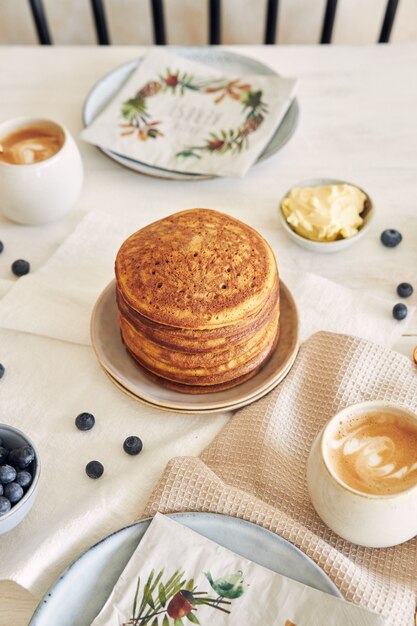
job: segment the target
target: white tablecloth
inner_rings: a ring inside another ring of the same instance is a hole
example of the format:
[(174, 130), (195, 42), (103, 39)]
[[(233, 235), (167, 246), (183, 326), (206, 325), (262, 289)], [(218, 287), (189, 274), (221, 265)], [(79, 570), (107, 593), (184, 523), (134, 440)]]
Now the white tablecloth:
[[(391, 305), (397, 301), (395, 286), (406, 279), (417, 287), (417, 220), (415, 210), (415, 173), (417, 169), (417, 83), (409, 78), (417, 63), (417, 46), (389, 47), (348, 48), (258, 47), (239, 50), (266, 62), (279, 71), (299, 77), (300, 126), (292, 141), (277, 156), (254, 168), (245, 179), (181, 183), (138, 176), (114, 164), (91, 146), (80, 145), (86, 170), (84, 191), (76, 209), (60, 222), (42, 227), (22, 227), (0, 219), (0, 238), (6, 246), (0, 257), (0, 295), (7, 293), (15, 280), (9, 266), (17, 258), (28, 258), (34, 272), (42, 266), (89, 210), (129, 219), (135, 228), (180, 209), (202, 206), (223, 210), (255, 227), (270, 240), (280, 263), (291, 270), (309, 270), (370, 296), (382, 296), (387, 303), (377, 313), (389, 317)], [(100, 370), (89, 347), (6, 329), (0, 330), (0, 360), (7, 368), (1, 383), (1, 421), (17, 424), (37, 441), (44, 462), (39, 497), (31, 514), (20, 527), (0, 540), (0, 577), (13, 576), (38, 593), (42, 593), (71, 558), (95, 540), (133, 519), (145, 500), (167, 460), (172, 456), (197, 454), (225, 424), (227, 416), (177, 416), (142, 408), (112, 387)], [(0, 92), (0, 119), (29, 114), (49, 117), (63, 122), (76, 138), (81, 128), (81, 106), (86, 93), (103, 73), (141, 53), (139, 48), (8, 48), (0, 52)], [(330, 256), (306, 252), (292, 243), (280, 227), (276, 212), (279, 199), (297, 181), (316, 176), (338, 177), (361, 185), (375, 201), (376, 217), (370, 234), (349, 250)], [(128, 458), (120, 448), (125, 435), (136, 433), (143, 436), (145, 447), (139, 458)], [(378, 239), (381, 229), (398, 227), (404, 234), (403, 244), (392, 251), (382, 247)], [(72, 421), (80, 411), (93, 411), (98, 423), (91, 433), (78, 433)], [(97, 483), (84, 478), (84, 464), (93, 457), (104, 461), (106, 475)], [(415, 340), (411, 338), (401, 345), (408, 355)], [(103, 495), (114, 486), (111, 507)], [(58, 521), (71, 520), (60, 535)], [(65, 535), (67, 550), (56, 550)], [(407, 333), (417, 332), (413, 320)]]

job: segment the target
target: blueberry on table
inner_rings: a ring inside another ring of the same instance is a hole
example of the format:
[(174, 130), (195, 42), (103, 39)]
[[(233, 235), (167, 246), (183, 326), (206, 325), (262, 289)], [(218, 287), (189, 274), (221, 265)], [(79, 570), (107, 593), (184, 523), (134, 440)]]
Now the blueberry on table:
[(31, 445), (26, 445), (14, 449), (9, 452), (8, 462), (15, 467), (20, 469), (24, 469), (30, 465), (33, 461), (35, 457), (35, 452)]
[(392, 312), (395, 319), (399, 321), (404, 320), (407, 316), (408, 310), (406, 305), (402, 303), (397, 303), (393, 308)]
[(413, 292), (413, 288), (411, 284), (407, 283), (403, 282), (405, 283), (400, 283), (397, 287), (397, 293), (400, 297), (405, 298), (409, 297), (411, 296)]
[(18, 472), (15, 479), (15, 482), (23, 488), (29, 486), (32, 481), (32, 476), (29, 471), (22, 470)]
[(9, 512), (11, 508), (11, 504), (10, 502), (6, 497), (0, 496), (0, 516), (1, 516)]
[(12, 271), (16, 276), (20, 277), (29, 273), (30, 269), (30, 265), (28, 261), (21, 259), (14, 261), (11, 267)]
[(91, 461), (87, 464), (85, 469), (87, 476), (93, 479), (97, 479), (101, 477), (104, 471), (104, 467), (103, 466), (99, 461), (93, 461), (95, 460)]
[(5, 372), (5, 367), (0, 362), (0, 379), (2, 378)]
[(6, 464), (1, 466), (0, 467), (0, 484), (1, 482), (4, 486), (5, 485), (14, 481), (16, 477), (16, 472), (15, 468), (10, 465)]
[(15, 482), (11, 482), (4, 487), (4, 495), (12, 504), (16, 504), (22, 498), (24, 494), (23, 490), (21, 486)]
[(3, 251), (4, 247), (4, 245), (2, 241), (0, 241), (0, 253)]
[(5, 462), (8, 456), (9, 452), (9, 450), (2, 446), (0, 442), (0, 465), (3, 465)]
[(380, 237), (381, 241), (384, 246), (392, 248), (397, 246), (402, 240), (402, 236), (400, 232), (394, 229), (387, 229), (382, 232)]
[(84, 412), (82, 413), (81, 413), (76, 417), (75, 422), (77, 428), (82, 431), (87, 431), (93, 428), (93, 427), (95, 423), (95, 419), (93, 415), (90, 413)]
[(143, 447), (142, 441), (139, 437), (135, 436), (130, 436), (126, 438), (123, 444), (123, 448), (126, 453), (130, 455), (136, 455), (140, 453)]

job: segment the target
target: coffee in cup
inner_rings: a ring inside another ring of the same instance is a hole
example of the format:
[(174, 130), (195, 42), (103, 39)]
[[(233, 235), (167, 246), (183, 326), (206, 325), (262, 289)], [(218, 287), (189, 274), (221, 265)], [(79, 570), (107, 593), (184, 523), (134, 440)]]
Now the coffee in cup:
[(307, 465), (307, 485), (312, 504), (325, 524), (343, 538), (353, 543), (368, 547), (389, 547), (411, 539), (417, 535), (417, 414), (406, 408), (384, 401), (366, 401), (343, 409), (333, 416), (319, 433), (313, 443)]
[(20, 165), (24, 165), (36, 163), (50, 158), (60, 150), (64, 144), (65, 138), (64, 134), (58, 126), (46, 123), (42, 125), (29, 125), (15, 130), (0, 138), (0, 161), (11, 164)]
[(398, 493), (417, 485), (417, 422), (402, 415), (381, 411), (370, 411), (340, 422), (327, 440), (327, 459), (331, 469), (341, 482), (358, 492), (376, 495), (388, 495)]
[(0, 123), (0, 182), (1, 204), (0, 209), (7, 218), (19, 223), (29, 225), (38, 225), (60, 218), (74, 206), (81, 193), (83, 178), (83, 167), (81, 157), (75, 141), (65, 127), (51, 120), (36, 118), (17, 118)]

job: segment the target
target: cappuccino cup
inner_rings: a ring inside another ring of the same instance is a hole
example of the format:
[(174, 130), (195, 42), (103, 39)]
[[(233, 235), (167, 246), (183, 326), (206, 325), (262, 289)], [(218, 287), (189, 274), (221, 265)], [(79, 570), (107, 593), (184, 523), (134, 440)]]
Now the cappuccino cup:
[(50, 120), (31, 118), (17, 118), (0, 124), (0, 188), (1, 202), (0, 207), (6, 217), (16, 222), (27, 225), (38, 225), (58, 219), (70, 210), (76, 203), (81, 193), (83, 178), (83, 166), (79, 151), (74, 140), (64, 127)]
[(380, 401), (368, 401), (345, 408), (330, 419), (313, 443), (307, 465), (307, 480), (309, 495), (316, 511), (326, 525), (343, 538), (353, 543), (368, 547), (389, 547), (405, 542), (417, 535), (417, 415), (409, 410), (391, 403)]

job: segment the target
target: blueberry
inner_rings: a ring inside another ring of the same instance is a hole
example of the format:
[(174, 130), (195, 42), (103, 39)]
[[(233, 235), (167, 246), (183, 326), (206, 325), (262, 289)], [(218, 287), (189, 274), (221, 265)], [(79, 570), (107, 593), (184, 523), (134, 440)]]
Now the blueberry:
[(4, 489), (4, 495), (12, 504), (16, 504), (23, 497), (24, 493), (22, 488), (17, 482), (13, 482), (6, 485)]
[(2, 241), (0, 241), (0, 252), (1, 254), (4, 248), (4, 245)]
[(140, 453), (142, 449), (143, 445), (142, 441), (139, 437), (135, 436), (130, 436), (125, 439), (123, 444), (123, 448), (126, 453), (130, 455), (136, 455)]
[(3, 465), (5, 462), (8, 456), (9, 452), (10, 451), (1, 445), (0, 446), (0, 465)]
[(93, 461), (95, 460), (91, 461), (87, 464), (85, 469), (87, 476), (93, 479), (97, 479), (101, 477), (104, 471), (104, 467), (103, 466), (99, 461)]
[(16, 276), (20, 277), (29, 273), (30, 269), (30, 265), (28, 261), (21, 259), (14, 261), (11, 267), (12, 271)]
[(380, 237), (381, 241), (384, 246), (392, 248), (397, 246), (402, 240), (402, 236), (400, 232), (394, 229), (387, 229), (382, 232)]
[(21, 447), (11, 450), (8, 458), (8, 462), (15, 467), (20, 469), (24, 469), (29, 466), (35, 457), (35, 452), (31, 445), (26, 445)]
[(4, 488), (3, 490), (3, 486), (0, 482), (0, 496), (4, 495), (3, 494)]
[(76, 417), (75, 422), (77, 428), (82, 431), (88, 431), (88, 430), (92, 429), (95, 423), (95, 419), (93, 415), (91, 413), (83, 412)]
[(5, 372), (5, 367), (0, 362), (0, 379), (2, 378)]
[(3, 483), (3, 485), (10, 483), (14, 481), (16, 477), (16, 472), (15, 468), (7, 464), (0, 466), (0, 483)]
[(394, 318), (399, 321), (404, 320), (407, 316), (408, 310), (406, 305), (402, 303), (397, 303), (393, 308), (392, 313)]
[(0, 496), (0, 516), (1, 516), (9, 512), (11, 508), (11, 504), (9, 500), (5, 497)]
[(413, 288), (411, 284), (407, 283), (400, 283), (397, 287), (397, 293), (400, 297), (405, 298), (406, 298), (411, 296), (413, 292)]
[(29, 471), (22, 470), (18, 472), (15, 479), (15, 482), (19, 485), (24, 488), (28, 486), (29, 486), (32, 481), (32, 476)]

